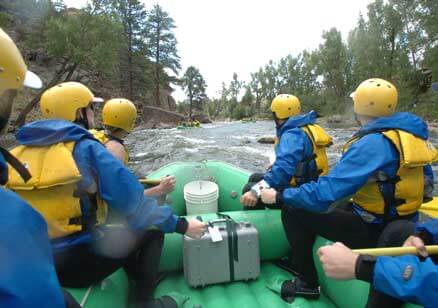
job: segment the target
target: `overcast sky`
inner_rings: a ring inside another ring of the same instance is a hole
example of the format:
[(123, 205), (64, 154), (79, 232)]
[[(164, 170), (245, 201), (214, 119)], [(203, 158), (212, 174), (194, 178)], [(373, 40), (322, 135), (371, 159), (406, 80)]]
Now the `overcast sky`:
[[(295, 55), (305, 49), (315, 49), (321, 42), (322, 31), (335, 27), (341, 31), (345, 40), (349, 31), (355, 27), (360, 12), (365, 13), (367, 4), (372, 0), (160, 0), (156, 1), (145, 1), (148, 10), (157, 2), (166, 10), (175, 21), (177, 27), (175, 30), (182, 67), (181, 76), (188, 66), (193, 65), (198, 68), (208, 84), (207, 92), (210, 97), (217, 96), (223, 80), (228, 84), (232, 78), (233, 71), (237, 73), (240, 79), (249, 80), (250, 74), (271, 60), (277, 60), (289, 54)], [(81, 7), (88, 1), (85, 0), (64, 0), (68, 6)], [(185, 98), (184, 92), (179, 88), (173, 93), (176, 99), (181, 101)]]

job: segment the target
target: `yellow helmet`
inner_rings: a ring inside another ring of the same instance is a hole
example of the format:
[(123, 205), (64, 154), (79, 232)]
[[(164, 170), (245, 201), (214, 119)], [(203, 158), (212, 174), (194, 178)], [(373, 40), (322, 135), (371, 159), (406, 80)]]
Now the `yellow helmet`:
[(296, 96), (288, 94), (280, 94), (274, 98), (271, 104), (271, 110), (275, 115), (278, 119), (282, 120), (299, 114), (301, 110), (301, 107), (299, 99)]
[(102, 116), (104, 125), (106, 125), (122, 129), (129, 133), (134, 129), (135, 122), (137, 115), (137, 110), (134, 104), (130, 100), (122, 98), (115, 98), (107, 101), (104, 106), (102, 112)]
[(372, 78), (362, 82), (350, 96), (353, 100), (354, 104), (354, 112), (358, 114), (375, 117), (386, 116), (393, 114), (396, 108), (398, 99), (398, 93), (396, 87), (391, 83), (385, 80), (377, 78)]
[(5, 90), (12, 89), (18, 89), (24, 86), (35, 88), (42, 88), (42, 83), (39, 77), (30, 70), (29, 72), (20, 52), (10, 37), (0, 28), (0, 96)]
[(45, 91), (41, 97), (40, 104), (41, 112), (45, 118), (54, 119), (62, 119), (73, 122), (76, 118), (77, 110), (85, 108), (90, 104), (94, 102), (103, 102), (103, 99), (95, 97), (88, 87), (78, 82), (63, 82)]

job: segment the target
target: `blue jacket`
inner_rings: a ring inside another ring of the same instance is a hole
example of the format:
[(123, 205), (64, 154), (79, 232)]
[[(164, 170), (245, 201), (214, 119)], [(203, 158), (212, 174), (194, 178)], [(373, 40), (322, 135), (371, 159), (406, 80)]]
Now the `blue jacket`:
[[(315, 212), (326, 212), (332, 203), (354, 195), (359, 189), (367, 183), (368, 179), (378, 171), (382, 171), (391, 176), (395, 176), (399, 165), (399, 155), (396, 149), (388, 139), (379, 133), (370, 133), (353, 143), (343, 155), (337, 165), (331, 169), (327, 175), (319, 177), (317, 182), (310, 182), (299, 187), (286, 189), (281, 196), (284, 204), (294, 208), (300, 208)], [(381, 117), (363, 126), (359, 131), (360, 134), (370, 132), (381, 129), (400, 129), (411, 133), (421, 138), (428, 139), (428, 133), (427, 124), (420, 118), (412, 113), (396, 113), (388, 117)], [(431, 166), (425, 167), (427, 175), (432, 176)]]
[(76, 141), (73, 155), (82, 177), (77, 186), (84, 191), (95, 181), (98, 185), (98, 192), (101, 198), (117, 213), (126, 217), (129, 224), (134, 230), (143, 230), (154, 226), (165, 232), (174, 232), (179, 218), (172, 211), (169, 206), (158, 206), (156, 199), (144, 196), (144, 188), (133, 174), (84, 128), (70, 122), (61, 120), (43, 120), (31, 123), (21, 128), (16, 136), (19, 143), (28, 146), (47, 146), (62, 142)]
[[(425, 261), (421, 261), (417, 256), (408, 255), (399, 257), (378, 257), (374, 270), (374, 287), (378, 290), (399, 299), (409, 302), (413, 302), (422, 305), (427, 308), (438, 307), (438, 267), (429, 256)], [(434, 244), (438, 244), (438, 219), (434, 219), (421, 225), (417, 226), (417, 230), (422, 230), (430, 233), (434, 241)], [(408, 266), (412, 268), (411, 276), (407, 279), (402, 278)]]
[[(52, 251), (48, 237), (47, 226), (42, 216), (14, 193), (0, 186), (0, 239), (0, 307), (57, 307), (65, 307), (64, 300), (54, 267)], [(0, 153), (0, 178), (7, 177), (7, 166), (3, 157)]]
[[(285, 123), (277, 127), (276, 132), (279, 142), (276, 147), (276, 159), (271, 170), (264, 175), (264, 180), (273, 188), (280, 191), (290, 186), (289, 183), (295, 174), (298, 163), (313, 155), (313, 149), (312, 142), (301, 127), (310, 124), (314, 124), (316, 120), (316, 114), (314, 111), (310, 111), (309, 113), (289, 118)], [(315, 161), (312, 161), (312, 165), (309, 167), (316, 169)]]

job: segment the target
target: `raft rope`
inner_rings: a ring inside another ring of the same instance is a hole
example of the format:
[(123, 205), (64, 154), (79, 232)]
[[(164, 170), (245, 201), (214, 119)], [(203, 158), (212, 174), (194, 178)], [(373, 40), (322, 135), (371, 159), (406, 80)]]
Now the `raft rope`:
[(87, 290), (80, 304), (81, 307), (85, 307), (85, 305), (87, 301), (93, 287), (93, 285), (91, 285)]

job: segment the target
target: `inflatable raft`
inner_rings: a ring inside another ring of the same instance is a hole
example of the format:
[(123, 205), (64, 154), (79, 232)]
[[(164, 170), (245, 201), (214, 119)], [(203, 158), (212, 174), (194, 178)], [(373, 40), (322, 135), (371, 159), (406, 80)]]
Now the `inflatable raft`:
[[(299, 307), (303, 308), (336, 307), (345, 308), (364, 307), (367, 299), (369, 284), (357, 280), (344, 281), (336, 281), (325, 277), (318, 261), (315, 256), (321, 287), (321, 297), (316, 300), (306, 300), (298, 297), (293, 303), (286, 303), (276, 294), (266, 288), (266, 282), (275, 277), (281, 277), (285, 279), (291, 279), (292, 275), (276, 266), (273, 261), (287, 255), (289, 247), (281, 224), (280, 211), (271, 209), (250, 211), (244, 211), (239, 201), (241, 194), (241, 190), (249, 176), (249, 172), (223, 162), (215, 161), (207, 161), (199, 163), (176, 163), (170, 164), (150, 174), (150, 179), (158, 179), (167, 175), (174, 175), (177, 179), (177, 185), (174, 191), (167, 197), (167, 202), (172, 206), (175, 213), (179, 215), (186, 215), (183, 187), (186, 183), (197, 180), (207, 180), (216, 182), (219, 187), (219, 195), (218, 204), (219, 212), (227, 214), (237, 221), (246, 221), (255, 224), (259, 232), (261, 267), (261, 273), (257, 280), (242, 282), (234, 282), (209, 286), (202, 288), (190, 288), (185, 281), (183, 273), (182, 244), (182, 236), (178, 234), (167, 234), (165, 239), (160, 268), (167, 275), (156, 288), (155, 296), (159, 297), (175, 292), (190, 296), (189, 300), (184, 304), (183, 308), (234, 308)], [(119, 270), (100, 283), (85, 289), (68, 289), (83, 307), (96, 308), (126, 307), (128, 288), (128, 279), (123, 270)], [(438, 197), (423, 206), (429, 215), (437, 216), (438, 211)], [(202, 214), (203, 221), (208, 221), (217, 217), (216, 213)], [(314, 246), (314, 250), (328, 242), (324, 239), (319, 237)], [(418, 306), (406, 303), (405, 307), (413, 308)]]

